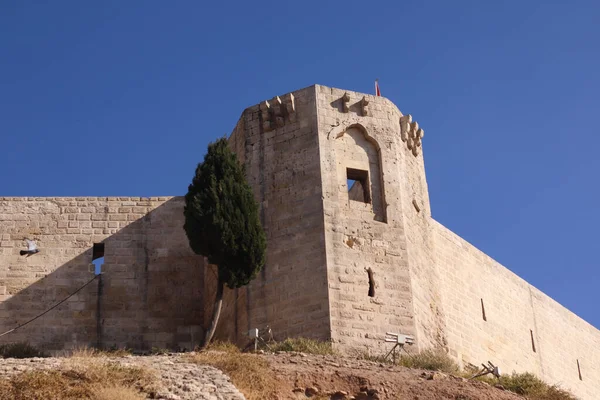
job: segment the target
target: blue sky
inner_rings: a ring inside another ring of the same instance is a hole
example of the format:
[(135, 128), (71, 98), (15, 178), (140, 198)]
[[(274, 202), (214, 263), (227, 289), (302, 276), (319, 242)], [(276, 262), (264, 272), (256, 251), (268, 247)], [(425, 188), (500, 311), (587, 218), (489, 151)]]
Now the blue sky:
[(433, 217), (591, 323), (600, 328), (598, 239), (600, 190), (599, 128), (594, 118), (598, 115), (600, 86), (600, 3), (592, 1), (560, 2), (505, 1), (371, 2), (360, 1), (246, 2), (152, 1), (54, 2), (5, 0), (0, 3), (0, 80), (1, 196), (132, 196), (183, 195), (209, 142), (231, 131), (244, 107), (315, 83), (372, 93), (374, 79), (379, 77), (382, 94), (417, 119), (425, 131), (424, 152)]

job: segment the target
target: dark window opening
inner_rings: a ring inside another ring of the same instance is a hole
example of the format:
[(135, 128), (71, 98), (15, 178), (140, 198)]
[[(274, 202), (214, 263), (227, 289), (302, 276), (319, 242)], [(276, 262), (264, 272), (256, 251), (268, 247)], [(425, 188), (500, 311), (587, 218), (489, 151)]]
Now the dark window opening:
[(104, 243), (94, 243), (93, 246), (93, 250), (92, 261), (102, 257), (104, 257)]
[(531, 339), (532, 347), (533, 352), (536, 352), (535, 342), (532, 330), (530, 330)]
[(487, 320), (484, 304), (483, 299), (481, 299), (481, 303), (482, 315), (484, 321), (488, 321)]
[(94, 243), (93, 247), (92, 262), (93, 263), (95, 267), (94, 271), (95, 275), (99, 275), (101, 272), (101, 268), (104, 263), (104, 243)]
[(373, 276), (373, 272), (371, 268), (367, 268), (367, 269), (369, 284), (368, 296), (370, 297), (374, 297), (375, 295), (375, 284)]
[(368, 171), (349, 168), (347, 168), (347, 183), (349, 199), (365, 203), (370, 203), (371, 199), (369, 190), (369, 186)]
[(582, 376), (580, 366), (579, 360), (577, 358), (577, 364), (578, 370), (579, 380), (582, 381)]

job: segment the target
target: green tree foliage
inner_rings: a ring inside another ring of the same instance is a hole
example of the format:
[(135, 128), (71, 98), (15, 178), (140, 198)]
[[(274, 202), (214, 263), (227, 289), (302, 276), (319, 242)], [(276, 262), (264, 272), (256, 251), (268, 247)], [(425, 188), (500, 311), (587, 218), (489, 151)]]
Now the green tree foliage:
[(229, 149), (227, 139), (223, 137), (209, 145), (203, 162), (198, 165), (192, 182), (185, 197), (184, 213), (185, 217), (184, 227), (191, 247), (194, 252), (207, 258), (210, 263), (218, 267), (218, 286), (212, 323), (207, 333), (204, 346), (208, 345), (214, 333), (221, 309), (224, 285), (232, 289), (244, 286), (257, 276), (265, 263), (266, 237), (260, 222), (259, 207), (254, 198), (252, 190), (246, 180), (244, 168), (238, 161), (236, 155)]

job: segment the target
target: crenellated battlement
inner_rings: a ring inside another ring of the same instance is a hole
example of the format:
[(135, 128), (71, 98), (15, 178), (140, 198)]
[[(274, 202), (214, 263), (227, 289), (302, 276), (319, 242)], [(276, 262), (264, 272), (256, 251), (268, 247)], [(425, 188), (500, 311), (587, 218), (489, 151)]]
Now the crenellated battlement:
[(291, 92), (281, 97), (277, 96), (270, 101), (261, 102), (259, 107), (261, 112), (262, 125), (265, 132), (268, 132), (274, 129), (284, 126), (286, 122), (295, 122), (296, 118), (296, 111), (294, 95)]

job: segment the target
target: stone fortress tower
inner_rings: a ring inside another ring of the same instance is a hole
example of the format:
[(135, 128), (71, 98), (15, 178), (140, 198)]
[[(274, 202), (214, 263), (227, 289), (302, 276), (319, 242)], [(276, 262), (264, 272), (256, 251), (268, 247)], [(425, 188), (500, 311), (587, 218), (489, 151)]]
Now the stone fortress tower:
[[(261, 210), (261, 219), (268, 238), (267, 261), (262, 272), (248, 287), (227, 291), (216, 337), (246, 344), (249, 329), (270, 327), (277, 339), (300, 336), (331, 340), (340, 351), (380, 354), (391, 348), (383, 341), (386, 331), (414, 335), (413, 351), (441, 346), (460, 363), (478, 365), (489, 360), (505, 371), (531, 371), (551, 383), (559, 383), (583, 399), (600, 398), (600, 332), (431, 218), (423, 158), (423, 129), (386, 98), (315, 85), (265, 101), (244, 110), (228, 141), (243, 164)], [(0, 198), (0, 334), (24, 323), (89, 283), (61, 306), (0, 339), (0, 343), (23, 341), (54, 351), (85, 345), (147, 349), (153, 346), (191, 348), (201, 340), (211, 314), (215, 288), (213, 268), (190, 251), (183, 229), (183, 197), (13, 198)], [(36, 239), (41, 253), (28, 257), (19, 256), (25, 238)], [(95, 278), (90, 262), (103, 254), (102, 274)]]
[[(385, 332), (391, 330), (416, 335), (420, 348), (444, 343), (438, 273), (433, 263), (432, 239), (429, 234), (429, 203), (421, 153), (422, 130), (385, 98), (317, 86), (313, 86), (259, 104), (244, 111), (230, 139), (232, 146), (245, 164), (259, 202), (268, 239), (267, 263), (261, 276), (248, 290), (247, 327), (261, 327), (267, 324), (278, 334), (285, 336), (302, 335), (334, 340), (340, 347), (362, 349), (379, 344)], [(373, 295), (369, 295), (369, 267), (372, 272)]]
[[(413, 350), (442, 347), (462, 365), (469, 363), (477, 366), (491, 359), (504, 372), (531, 371), (551, 383), (559, 383), (585, 399), (600, 398), (600, 332), (598, 330), (432, 219), (423, 159), (423, 130), (412, 116), (404, 114), (386, 98), (316, 85), (262, 102), (244, 111), (229, 140), (245, 165), (261, 209), (268, 240), (267, 263), (262, 274), (245, 289), (230, 294), (232, 318), (240, 332), (269, 325), (278, 336), (308, 336), (332, 340), (338, 349), (382, 354), (391, 347), (383, 341), (386, 332), (412, 334), (416, 340)], [(223, 324), (221, 334), (232, 339), (236, 328)]]

